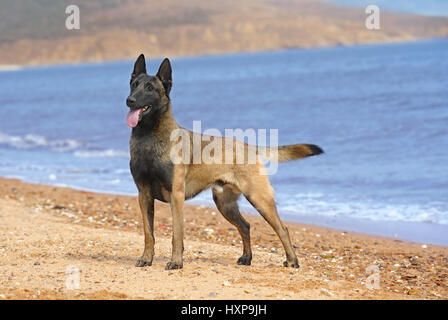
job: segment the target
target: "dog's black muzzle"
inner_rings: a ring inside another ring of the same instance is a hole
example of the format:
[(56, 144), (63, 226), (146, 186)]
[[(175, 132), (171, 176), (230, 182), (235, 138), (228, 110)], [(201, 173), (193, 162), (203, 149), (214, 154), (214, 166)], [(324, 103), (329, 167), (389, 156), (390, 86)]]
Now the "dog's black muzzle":
[(135, 98), (131, 96), (130, 96), (126, 99), (126, 103), (129, 108), (135, 108), (136, 102), (136, 98)]

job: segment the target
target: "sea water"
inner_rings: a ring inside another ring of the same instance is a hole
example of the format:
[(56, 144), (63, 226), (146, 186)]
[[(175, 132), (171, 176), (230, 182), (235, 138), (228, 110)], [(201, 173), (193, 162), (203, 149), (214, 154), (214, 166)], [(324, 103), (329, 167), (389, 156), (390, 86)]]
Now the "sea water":
[[(194, 121), (200, 120), (202, 129), (216, 128), (224, 134), (224, 129), (278, 129), (278, 144), (311, 143), (321, 146), (326, 152), (321, 156), (280, 164), (277, 172), (270, 180), (276, 192), (276, 199), (280, 216), (286, 220), (322, 225), (341, 229), (382, 235), (416, 241), (448, 245), (448, 39), (412, 43), (343, 47), (195, 57), (172, 59), (173, 83), (171, 94), (174, 115), (180, 125), (192, 129)], [(125, 194), (137, 194), (129, 169), (129, 129), (125, 121), (128, 110), (125, 104), (133, 61), (122, 62), (27, 68), (19, 70), (0, 72), (0, 176), (20, 178), (25, 181), (98, 191)], [(210, 192), (204, 192), (191, 202), (213, 205)], [(148, 73), (156, 74), (161, 59), (147, 61)], [(241, 205), (244, 212), (255, 212), (243, 198)]]

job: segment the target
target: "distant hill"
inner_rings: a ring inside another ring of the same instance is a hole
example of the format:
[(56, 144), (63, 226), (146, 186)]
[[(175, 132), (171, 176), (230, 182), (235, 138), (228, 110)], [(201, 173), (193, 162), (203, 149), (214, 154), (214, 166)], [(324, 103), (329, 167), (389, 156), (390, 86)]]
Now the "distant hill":
[(346, 5), (357, 6), (362, 6), (366, 7), (367, 5), (374, 4), (386, 10), (390, 10), (398, 12), (407, 12), (417, 14), (432, 16), (444, 16), (448, 17), (448, 0), (375, 0), (373, 3), (372, 0), (329, 0), (332, 2), (338, 3)]
[[(382, 13), (381, 31), (369, 31), (364, 26), (366, 15), (363, 8), (351, 8), (318, 0), (229, 0), (223, 1), (201, 0), (178, 1), (170, 0), (158, 1), (150, 0), (1, 0), (0, 5), (0, 64), (22, 64), (27, 65), (129, 59), (134, 59), (138, 53), (143, 52), (149, 56), (178, 56), (266, 50), (289, 48), (302, 48), (369, 43), (404, 41), (426, 38), (448, 36), (448, 18), (431, 18), (414, 15)], [(69, 31), (65, 28), (66, 6), (72, 4), (79, 5), (81, 13), (81, 29)]]

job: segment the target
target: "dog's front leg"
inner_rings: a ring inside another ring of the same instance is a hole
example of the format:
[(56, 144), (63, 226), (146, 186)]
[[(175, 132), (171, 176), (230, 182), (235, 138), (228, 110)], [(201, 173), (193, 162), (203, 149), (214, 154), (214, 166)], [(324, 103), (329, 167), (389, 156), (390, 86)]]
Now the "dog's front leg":
[(144, 235), (145, 244), (144, 251), (142, 255), (137, 261), (135, 265), (138, 267), (151, 266), (154, 254), (154, 242), (155, 244), (154, 235), (154, 200), (151, 195), (149, 188), (143, 187), (139, 188), (139, 192), (138, 199), (143, 221)]
[(165, 267), (166, 270), (177, 269), (181, 269), (183, 266), (183, 257), (182, 259), (183, 251), (183, 211), (185, 196), (185, 169), (182, 164), (174, 168), (172, 191), (170, 197), (170, 202), (172, 217), (173, 228), (172, 243), (172, 257), (170, 262)]

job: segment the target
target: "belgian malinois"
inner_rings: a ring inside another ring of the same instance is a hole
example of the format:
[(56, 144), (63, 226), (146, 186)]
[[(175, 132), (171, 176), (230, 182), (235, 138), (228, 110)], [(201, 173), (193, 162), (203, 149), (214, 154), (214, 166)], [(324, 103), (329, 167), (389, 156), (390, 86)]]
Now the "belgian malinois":
[[(179, 269), (183, 267), (183, 213), (184, 201), (193, 197), (205, 189), (212, 188), (213, 199), (220, 213), (237, 228), (242, 238), (243, 246), (243, 255), (236, 261), (240, 265), (250, 265), (252, 258), (250, 239), (250, 225), (240, 214), (237, 202), (242, 193), (274, 230), (281, 240), (286, 253), (286, 260), (284, 266), (298, 268), (299, 264), (286, 227), (279, 218), (274, 199), (274, 192), (267, 175), (263, 174), (264, 164), (257, 155), (255, 163), (236, 162), (236, 157), (229, 163), (224, 161), (219, 164), (210, 164), (189, 162), (174, 163), (170, 155), (170, 150), (177, 141), (172, 141), (171, 134), (174, 130), (183, 130), (187, 137), (193, 141), (196, 135), (203, 136), (199, 133), (194, 133), (179, 126), (173, 116), (170, 95), (172, 84), (172, 71), (170, 61), (165, 57), (155, 76), (147, 75), (145, 58), (142, 53), (135, 62), (130, 82), (130, 94), (125, 102), (130, 109), (127, 118), (127, 123), (132, 129), (130, 141), (130, 169), (139, 193), (138, 199), (143, 221), (145, 246), (142, 256), (136, 262), (137, 267), (151, 266), (154, 253), (154, 200), (170, 203), (173, 223), (172, 256), (165, 269)], [(278, 147), (275, 152), (269, 147), (255, 147), (258, 156), (262, 150), (268, 151), (267, 157), (275, 153), (279, 162), (298, 159), (323, 153), (320, 147), (310, 144), (298, 144)], [(214, 139), (222, 139), (225, 152), (230, 143), (234, 150), (241, 146), (246, 154), (251, 146), (242, 141), (226, 137), (210, 137)], [(207, 146), (207, 142), (201, 142), (201, 149)]]

